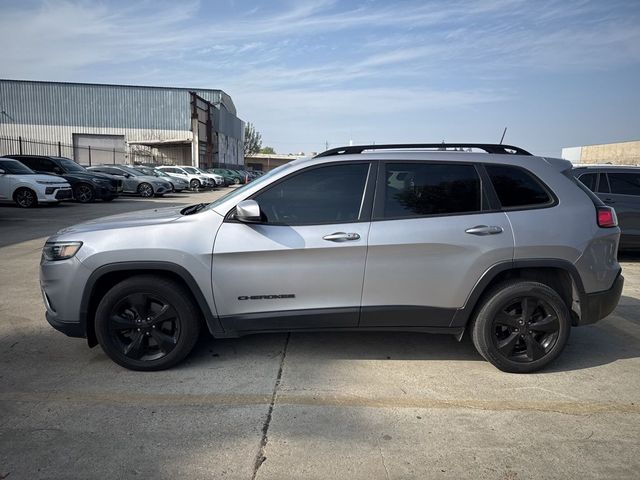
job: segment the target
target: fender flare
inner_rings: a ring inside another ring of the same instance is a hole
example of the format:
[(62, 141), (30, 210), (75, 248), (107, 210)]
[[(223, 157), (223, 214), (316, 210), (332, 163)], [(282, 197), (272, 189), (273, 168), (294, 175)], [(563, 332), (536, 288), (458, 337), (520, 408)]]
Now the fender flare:
[(80, 306), (79, 317), (82, 330), (87, 332), (87, 337), (90, 337), (87, 323), (89, 314), (89, 308), (94, 292), (95, 287), (99, 280), (106, 275), (114, 272), (129, 271), (148, 271), (169, 272), (177, 276), (183, 280), (192, 294), (199, 308), (202, 312), (208, 328), (212, 335), (225, 333), (217, 316), (212, 312), (198, 284), (190, 273), (183, 267), (177, 264), (171, 262), (157, 261), (128, 261), (102, 265), (93, 271), (86, 282), (82, 295)]
[(485, 290), (498, 275), (506, 271), (528, 268), (554, 268), (566, 271), (575, 285), (581, 302), (585, 297), (585, 289), (581, 278), (575, 265), (568, 260), (554, 259), (516, 259), (516, 260), (501, 262), (494, 265), (485, 271), (476, 283), (468, 297), (463, 308), (457, 310), (451, 322), (450, 327), (465, 327), (471, 318), (477, 304)]

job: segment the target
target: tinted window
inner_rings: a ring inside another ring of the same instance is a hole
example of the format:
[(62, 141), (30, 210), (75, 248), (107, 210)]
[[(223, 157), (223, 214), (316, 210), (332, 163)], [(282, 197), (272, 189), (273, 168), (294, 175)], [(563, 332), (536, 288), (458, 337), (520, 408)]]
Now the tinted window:
[(431, 215), (476, 212), (481, 210), (481, 195), (480, 180), (475, 168), (471, 165), (414, 163), (387, 163), (386, 168), (386, 176), (384, 214), (386, 218), (408, 217), (420, 215)]
[(640, 196), (640, 174), (632, 173), (613, 173), (609, 172), (608, 174), (610, 187), (612, 194), (620, 194)]
[(596, 186), (597, 174), (595, 173), (588, 173), (579, 176), (579, 180), (588, 188), (592, 191), (596, 191)]
[(15, 160), (4, 159), (0, 159), (0, 169), (4, 169), (7, 174), (32, 174), (34, 173), (30, 168)]
[(495, 189), (500, 202), (503, 207), (516, 207), (542, 205), (551, 202), (551, 198), (539, 182), (530, 174), (522, 169), (509, 166), (499, 165), (486, 165), (486, 168)]
[(259, 204), (262, 212), (269, 223), (292, 225), (353, 222), (359, 219), (366, 180), (370, 164), (347, 164), (321, 167), (303, 172), (281, 182), (254, 197)]

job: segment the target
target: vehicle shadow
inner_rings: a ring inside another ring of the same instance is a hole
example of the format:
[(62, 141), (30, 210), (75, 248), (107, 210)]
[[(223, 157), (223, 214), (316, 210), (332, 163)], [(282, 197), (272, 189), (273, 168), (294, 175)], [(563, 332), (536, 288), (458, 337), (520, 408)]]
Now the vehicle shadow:
[(618, 253), (618, 260), (621, 262), (634, 262), (632, 263), (640, 262), (640, 251), (623, 251)]
[[(289, 350), (304, 352), (305, 360), (320, 364), (337, 360), (386, 360), (425, 361), (485, 361), (475, 350), (468, 331), (459, 343), (453, 336), (405, 332), (351, 332), (328, 332), (292, 333)], [(623, 296), (618, 307), (609, 317), (593, 325), (573, 328), (568, 343), (560, 358), (539, 373), (563, 372), (593, 368), (625, 359), (640, 357), (640, 337), (629, 334), (640, 325), (640, 300), (632, 297)], [(217, 361), (232, 356), (245, 349), (244, 343), (269, 341), (270, 336), (283, 334), (257, 334), (250, 340), (246, 337), (231, 339), (213, 339), (206, 334), (200, 341), (189, 360), (190, 365), (203, 365), (210, 362), (213, 356)]]

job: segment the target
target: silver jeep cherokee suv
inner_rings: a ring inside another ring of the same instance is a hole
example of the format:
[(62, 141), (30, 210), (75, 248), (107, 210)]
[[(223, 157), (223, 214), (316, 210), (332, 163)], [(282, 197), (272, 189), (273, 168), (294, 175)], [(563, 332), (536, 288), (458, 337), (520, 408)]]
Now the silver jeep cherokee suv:
[(98, 344), (116, 363), (133, 370), (156, 370), (171, 367), (189, 355), (203, 327), (218, 339), (259, 332), (348, 330), (405, 331), (462, 335), (468, 329), (480, 354), (499, 369), (511, 372), (532, 372), (554, 360), (566, 345), (571, 327), (596, 322), (615, 309), (624, 283), (616, 256), (620, 232), (614, 212), (571, 176), (569, 161), (538, 157), (514, 146), (475, 144), (404, 144), (342, 147), (284, 165), (212, 203), (123, 214), (86, 222), (60, 231), (45, 243), (41, 265), (41, 284), (49, 323), (69, 336), (86, 337), (90, 346)]

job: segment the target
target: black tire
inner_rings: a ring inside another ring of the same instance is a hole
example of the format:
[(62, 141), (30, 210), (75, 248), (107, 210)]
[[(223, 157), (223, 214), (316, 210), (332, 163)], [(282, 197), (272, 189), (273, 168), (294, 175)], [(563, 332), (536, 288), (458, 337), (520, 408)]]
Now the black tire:
[(201, 183), (200, 181), (196, 179), (192, 179), (190, 182), (190, 189), (195, 190), (197, 190), (201, 188)]
[(95, 190), (89, 185), (85, 183), (81, 183), (73, 187), (74, 199), (80, 203), (92, 203), (95, 199)]
[(139, 184), (137, 188), (137, 191), (140, 196), (144, 198), (150, 198), (154, 196), (154, 190), (151, 184), (145, 182), (140, 184)]
[(233, 182), (236, 186), (237, 185), (241, 183), (241, 180), (238, 178), (236, 176), (233, 180)]
[(565, 303), (556, 291), (546, 285), (531, 281), (514, 280), (497, 285), (486, 295), (479, 308), (471, 326), (472, 340), (479, 353), (488, 361), (502, 371), (514, 373), (527, 373), (540, 370), (558, 357), (568, 341), (571, 325), (570, 313)]
[(22, 187), (17, 189), (14, 193), (13, 198), (15, 202), (19, 207), (24, 208), (30, 208), (34, 207), (38, 205), (37, 195), (34, 191), (26, 187)]
[(171, 280), (156, 275), (140, 275), (126, 279), (112, 287), (101, 300), (96, 311), (95, 330), (98, 341), (105, 353), (116, 363), (130, 370), (147, 371), (155, 371), (170, 368), (184, 359), (192, 350), (198, 339), (200, 331), (200, 315), (189, 294), (181, 285)]

